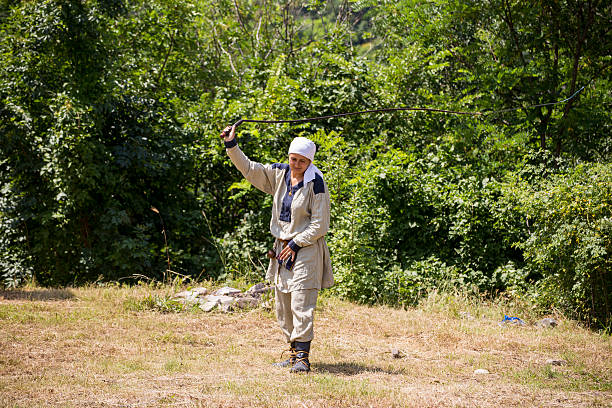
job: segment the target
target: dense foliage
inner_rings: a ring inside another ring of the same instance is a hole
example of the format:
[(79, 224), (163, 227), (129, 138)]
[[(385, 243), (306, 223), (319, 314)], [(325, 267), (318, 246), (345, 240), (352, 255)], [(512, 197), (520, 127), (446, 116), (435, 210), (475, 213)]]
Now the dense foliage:
[(609, 273), (612, 268), (612, 211), (612, 166), (588, 162), (537, 182), (529, 182), (521, 178), (507, 185), (505, 199), (516, 206), (528, 229), (527, 238), (515, 244), (523, 250), (527, 261), (526, 267), (540, 278), (531, 292), (547, 307), (559, 306), (579, 318), (589, 318), (601, 322), (610, 321), (612, 301), (612, 280)]
[[(426, 291), (441, 285), (459, 285), (490, 293), (518, 290), (531, 293), (545, 310), (556, 307), (583, 319), (605, 325), (610, 323), (611, 193), (612, 121), (610, 4), (606, 2), (476, 0), (472, 1), (308, 1), (179, 1), (63, 0), (28, 2), (0, 1), (0, 228), (0, 272), (6, 285), (13, 286), (32, 277), (45, 286), (140, 276), (160, 278), (168, 273), (218, 278), (234, 274), (256, 281), (264, 274), (264, 251), (269, 245), (270, 198), (250, 187), (230, 165), (217, 135), (223, 126), (240, 118), (296, 118), (384, 107), (413, 106), (484, 112), (480, 117), (417, 112), (360, 115), (292, 126), (243, 124), (238, 133), (241, 146), (250, 157), (261, 162), (283, 161), (289, 141), (298, 134), (313, 138), (320, 147), (316, 160), (325, 174), (332, 197), (332, 229), (328, 237), (338, 282), (335, 292), (357, 301), (412, 305)], [(574, 96), (560, 105), (545, 104)]]

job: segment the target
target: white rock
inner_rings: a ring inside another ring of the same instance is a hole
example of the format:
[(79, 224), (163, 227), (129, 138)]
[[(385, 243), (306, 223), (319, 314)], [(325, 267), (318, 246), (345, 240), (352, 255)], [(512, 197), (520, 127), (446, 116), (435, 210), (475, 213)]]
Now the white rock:
[(173, 298), (185, 298), (192, 295), (191, 291), (184, 291), (179, 293), (178, 293), (173, 296)]
[(176, 302), (183, 304), (187, 306), (200, 304), (205, 303), (205, 300), (196, 296), (194, 295), (196, 294), (191, 294), (185, 297), (174, 298)]
[(247, 293), (251, 293), (256, 292), (262, 289), (266, 288), (266, 284), (262, 282), (260, 282), (250, 287), (247, 291)]
[(218, 304), (217, 302), (213, 302), (209, 301), (203, 304), (200, 304), (199, 308), (205, 312), (209, 312), (215, 308)]
[(272, 290), (272, 287), (268, 286), (265, 283), (261, 282), (254, 285), (245, 292), (250, 295), (255, 297), (259, 297), (264, 293), (268, 292)]
[(208, 295), (203, 298), (198, 299), (200, 303), (200, 308), (205, 311), (209, 311), (213, 310), (217, 306), (219, 306), (219, 309), (225, 312), (229, 311), (236, 300), (236, 298), (229, 296)]
[(229, 311), (233, 310), (233, 303), (223, 303), (219, 305), (220, 310), (227, 313), (227, 312), (231, 312)]
[(232, 302), (235, 301), (235, 298), (230, 296), (216, 295), (208, 295), (203, 298), (206, 302), (214, 302), (218, 304), (234, 303)]
[(228, 296), (219, 296), (219, 303), (223, 305), (226, 304), (230, 304), (234, 303), (236, 299), (234, 297)]
[(476, 369), (475, 371), (474, 369), (474, 374), (477, 375), (484, 375), (489, 374), (489, 371), (485, 369)]
[(259, 302), (257, 298), (251, 297), (243, 297), (241, 298), (236, 298), (235, 306), (241, 309), (253, 308), (257, 306)]
[(558, 323), (555, 319), (551, 318), (545, 318), (535, 323), (536, 326), (542, 328), (552, 328), (557, 327)]
[(199, 287), (191, 290), (192, 292), (197, 294), (197, 296), (204, 296), (208, 294), (208, 289), (205, 287)]
[(187, 299), (192, 300), (198, 297), (205, 296), (208, 292), (207, 288), (203, 287), (199, 287), (190, 290), (181, 292), (174, 295), (173, 298), (178, 299)]
[(229, 287), (224, 287), (217, 290), (213, 293), (214, 295), (223, 296), (229, 296), (241, 293), (241, 291), (237, 289)]

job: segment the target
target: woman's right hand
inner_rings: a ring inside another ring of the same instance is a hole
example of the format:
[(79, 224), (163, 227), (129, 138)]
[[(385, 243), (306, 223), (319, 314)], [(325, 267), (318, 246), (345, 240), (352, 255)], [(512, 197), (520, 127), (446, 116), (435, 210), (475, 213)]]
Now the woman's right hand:
[(220, 135), (220, 137), (224, 139), (225, 142), (229, 142), (235, 138), (235, 133), (236, 129), (235, 126), (229, 125), (224, 129)]

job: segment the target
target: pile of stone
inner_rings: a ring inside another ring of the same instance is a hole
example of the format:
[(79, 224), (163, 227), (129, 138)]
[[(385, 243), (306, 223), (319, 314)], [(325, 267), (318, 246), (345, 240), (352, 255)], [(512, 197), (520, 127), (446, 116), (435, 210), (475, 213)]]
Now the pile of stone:
[(199, 308), (206, 312), (216, 309), (225, 312), (229, 312), (235, 310), (249, 309), (261, 306), (264, 307), (269, 307), (269, 302), (264, 301), (265, 293), (271, 292), (272, 288), (263, 283), (258, 283), (244, 292), (234, 288), (228, 287), (223, 287), (209, 294), (208, 289), (204, 287), (200, 287), (178, 293), (173, 296), (175, 300), (188, 306), (198, 305)]
[(541, 328), (555, 328), (558, 324), (558, 322), (553, 318), (544, 318), (534, 323), (535, 326)]
[[(497, 324), (502, 327), (513, 326), (526, 326), (527, 324), (526, 322), (517, 317), (512, 317), (504, 316), (504, 319)], [(558, 321), (553, 318), (545, 318), (538, 321), (532, 323), (532, 325), (538, 328), (545, 329), (553, 329), (558, 325)]]

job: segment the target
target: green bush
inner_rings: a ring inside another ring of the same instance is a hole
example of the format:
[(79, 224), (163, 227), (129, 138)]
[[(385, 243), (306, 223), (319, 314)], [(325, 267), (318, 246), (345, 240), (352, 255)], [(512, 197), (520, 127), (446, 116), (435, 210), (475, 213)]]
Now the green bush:
[[(609, 208), (592, 207), (592, 214), (571, 206), (577, 199), (605, 202), (604, 187), (589, 184), (584, 172), (606, 180), (608, 168), (591, 165), (572, 171), (575, 162), (611, 161), (609, 49), (600, 39), (608, 33), (608, 5), (582, 2), (492, 2), (484, 10), (480, 2), (367, 2), (316, 2), (300, 8), (272, 2), (264, 11), (257, 2), (176, 1), (47, 0), (35, 2), (0, 2), (0, 244), (0, 276), (5, 285), (16, 286), (33, 276), (40, 284), (53, 285), (122, 278), (137, 273), (155, 279), (164, 275), (169, 255), (172, 270), (182, 275), (260, 280), (266, 261), (263, 254), (272, 242), (268, 232), (270, 198), (248, 186), (230, 163), (218, 136), (222, 127), (239, 119), (292, 119), (389, 107), (420, 107), (486, 112), (478, 117), (418, 111), (363, 114), (294, 125), (244, 123), (239, 130), (240, 146), (250, 158), (265, 163), (284, 161), (291, 138), (301, 135), (314, 138), (320, 147), (316, 162), (326, 175), (332, 201), (332, 223), (328, 238), (337, 277), (336, 293), (366, 303), (414, 304), (424, 291), (443, 286), (466, 286), (486, 293), (533, 288), (544, 307), (557, 306), (597, 321), (609, 320), (609, 250)], [(547, 104), (567, 97), (586, 83), (583, 92), (559, 105)]]
[(522, 179), (507, 186), (505, 199), (514, 204), (523, 217), (527, 231), (527, 238), (515, 244), (524, 251), (526, 266), (532, 276), (541, 277), (532, 291), (543, 308), (555, 307), (576, 318), (588, 320), (599, 325), (610, 325), (612, 297), (612, 164), (581, 164), (565, 173), (554, 174), (538, 182), (529, 182)]
[(432, 289), (451, 285), (473, 287), (491, 294), (511, 286), (520, 286), (523, 277), (521, 252), (511, 246), (518, 227), (510, 221), (500, 222), (497, 202), (501, 194), (501, 183), (483, 177), (467, 165), (457, 165), (461, 158), (442, 149), (433, 149), (424, 157), (385, 146), (376, 146), (378, 153), (375, 158), (366, 162), (352, 161), (359, 147), (353, 147), (342, 137), (334, 133), (326, 134), (320, 133), (314, 139), (320, 144), (321, 166), (325, 173), (332, 199), (332, 227), (328, 239), (332, 254), (338, 284), (335, 291), (345, 297), (365, 303), (383, 302), (393, 304), (411, 304), (418, 300), (418, 295)]

